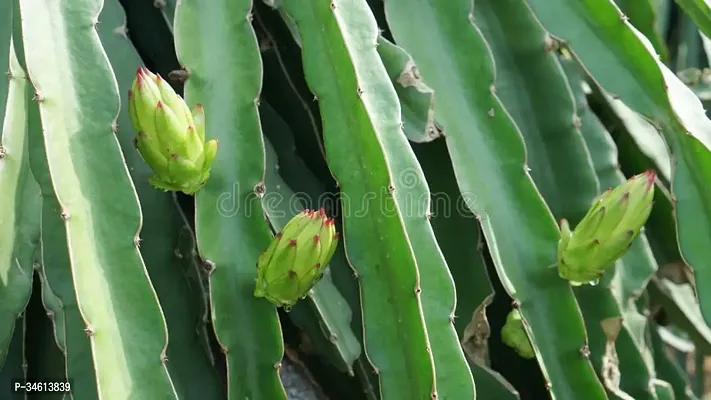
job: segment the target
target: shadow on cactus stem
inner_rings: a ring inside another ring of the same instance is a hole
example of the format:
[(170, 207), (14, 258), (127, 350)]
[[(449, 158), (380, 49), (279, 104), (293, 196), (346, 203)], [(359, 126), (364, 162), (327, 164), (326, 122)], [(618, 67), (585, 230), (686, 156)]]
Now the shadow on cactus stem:
[[(127, 24), (127, 35), (146, 66), (150, 70), (167, 77), (170, 72), (181, 68), (173, 44), (173, 35), (168, 25), (163, 23), (164, 19), (161, 10), (154, 6), (154, 1), (141, 1), (119, 0), (126, 14)], [(182, 85), (174, 85), (176, 92), (182, 95)]]
[(350, 400), (363, 400), (363, 387), (356, 376), (349, 376), (326, 361), (312, 345), (308, 335), (293, 323), (287, 312), (283, 308), (279, 308), (279, 315), (282, 326), (285, 345), (285, 360), (294, 364), (294, 369), (300, 372), (301, 376), (308, 370), (308, 375), (305, 380), (310, 382), (309, 392), (313, 397), (302, 397), (316, 400), (327, 399)]
[[(52, 317), (48, 314), (49, 310), (43, 305), (42, 292), (48, 289), (42, 287), (39, 271), (34, 272), (32, 295), (25, 311), (25, 338), (23, 368), (26, 368), (26, 380), (40, 380), (60, 382), (66, 381), (64, 359), (64, 355), (55, 341), (55, 334), (52, 322)], [(58, 319), (64, 316), (57, 316)], [(23, 320), (18, 318), (18, 322)]]
[[(301, 57), (301, 50), (278, 11), (272, 9), (260, 0), (254, 3), (254, 15), (253, 26), (259, 40), (264, 72), (264, 78), (262, 84), (262, 104), (269, 104), (290, 129), (294, 136), (293, 151), (324, 186), (327, 192), (337, 192), (337, 188), (324, 154), (319, 102), (315, 100), (306, 82)], [(286, 171), (283, 176), (289, 181), (288, 175), (299, 173), (296, 171)], [(330, 215), (338, 215), (332, 210), (327, 210)]]

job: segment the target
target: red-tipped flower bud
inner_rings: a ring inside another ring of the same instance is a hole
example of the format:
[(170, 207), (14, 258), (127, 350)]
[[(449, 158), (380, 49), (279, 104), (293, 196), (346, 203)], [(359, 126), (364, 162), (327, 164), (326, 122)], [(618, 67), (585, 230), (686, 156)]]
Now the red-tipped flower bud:
[(254, 297), (263, 297), (278, 307), (290, 307), (300, 299), (305, 297), (308, 292), (320, 279), (336, 249), (338, 241), (334, 221), (326, 216), (322, 208), (319, 212), (312, 210), (305, 210), (291, 219), (284, 227), (282, 231), (274, 237), (268, 248), (260, 257), (257, 263), (257, 280)]
[(566, 220), (561, 220), (561, 237), (559, 241), (557, 258), (559, 275), (573, 284), (596, 283), (609, 267), (625, 253), (648, 219), (652, 206), (654, 193), (655, 171), (649, 170), (630, 179), (612, 190), (606, 192), (598, 197), (586, 215), (572, 233)]
[(132, 124), (137, 134), (135, 144), (144, 161), (154, 170), (154, 175), (149, 178), (149, 182), (156, 188), (171, 191), (182, 191), (188, 194), (193, 194), (202, 188), (209, 177), (210, 169), (216, 155), (218, 144), (217, 139), (205, 142), (204, 109), (199, 105), (191, 112), (183, 99), (177, 95), (170, 85), (159, 76), (142, 67), (138, 70), (129, 95), (129, 112)]

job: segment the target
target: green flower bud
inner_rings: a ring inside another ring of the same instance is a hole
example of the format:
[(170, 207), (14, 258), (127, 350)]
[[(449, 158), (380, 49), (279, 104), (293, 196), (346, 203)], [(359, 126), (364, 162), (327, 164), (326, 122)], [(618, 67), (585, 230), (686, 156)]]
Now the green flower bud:
[(576, 286), (586, 283), (595, 284), (612, 264), (625, 253), (648, 219), (652, 208), (656, 175), (652, 169), (633, 177), (621, 185), (602, 194), (596, 199), (586, 215), (572, 232), (566, 220), (561, 220), (561, 236), (558, 246), (557, 261), (559, 276)]
[(136, 132), (135, 145), (145, 162), (152, 168), (154, 175), (149, 178), (149, 182), (156, 188), (169, 191), (182, 191), (188, 194), (193, 194), (202, 188), (209, 177), (210, 169), (215, 158), (218, 146), (217, 140), (205, 141), (205, 119), (203, 107), (199, 104), (191, 111), (185, 102), (160, 75), (154, 74), (142, 67), (138, 70), (129, 95), (129, 113), (132, 124)]
[(324, 210), (305, 210), (291, 219), (284, 227), (282, 231), (276, 235), (267, 249), (259, 258), (257, 264), (257, 280), (254, 297), (263, 297), (278, 307), (290, 307), (300, 299), (304, 298), (308, 292), (320, 279), (337, 246), (338, 236), (333, 219), (327, 217)]
[(505, 324), (502, 328), (501, 333), (501, 338), (503, 343), (510, 347), (520, 356), (527, 359), (531, 359), (535, 357), (535, 353), (524, 328), (520, 313), (516, 308), (508, 314)]

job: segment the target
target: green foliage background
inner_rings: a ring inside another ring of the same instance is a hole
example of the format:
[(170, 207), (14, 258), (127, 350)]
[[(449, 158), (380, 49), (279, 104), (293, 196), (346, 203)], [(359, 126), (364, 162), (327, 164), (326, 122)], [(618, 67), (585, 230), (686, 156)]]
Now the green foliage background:
[[(704, 396), (703, 360), (711, 351), (711, 126), (704, 107), (710, 99), (711, 5), (704, 0), (231, 0), (71, 0), (1, 0), (0, 5), (0, 63), (9, 73), (0, 83), (0, 308), (0, 398), (13, 398), (13, 379), (71, 381), (71, 393), (41, 395), (49, 399), (286, 399), (289, 385), (281, 363), (294, 365), (324, 399), (698, 399)], [(169, 80), (190, 106), (204, 105), (208, 138), (218, 138), (220, 146), (207, 186), (194, 196), (158, 191), (146, 182), (152, 173), (134, 147), (126, 93), (141, 65)], [(598, 285), (573, 288), (556, 273), (557, 220), (567, 218), (574, 227), (600, 192), (650, 168), (657, 172), (654, 209), (644, 231)], [(324, 277), (289, 313), (253, 296), (257, 257), (290, 218), (305, 208), (322, 208), (336, 220), (343, 239)], [(536, 357), (525, 360), (501, 342), (500, 331), (511, 308), (518, 308)], [(687, 370), (684, 356), (695, 357), (696, 371)]]

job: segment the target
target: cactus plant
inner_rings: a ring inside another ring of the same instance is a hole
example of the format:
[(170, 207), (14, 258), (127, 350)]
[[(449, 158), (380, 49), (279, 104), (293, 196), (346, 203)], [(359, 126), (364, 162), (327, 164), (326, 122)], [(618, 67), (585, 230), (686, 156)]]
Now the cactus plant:
[[(449, 0), (212, 0), (76, 0), (69, 2), (10, 0), (0, 3), (0, 64), (8, 74), (0, 85), (0, 398), (15, 396), (15, 381), (71, 382), (64, 399), (484, 399), (698, 399), (706, 396), (703, 358), (711, 354), (711, 124), (705, 110), (709, 100), (711, 5), (701, 0)], [(686, 357), (696, 360), (696, 370), (687, 367)]]

